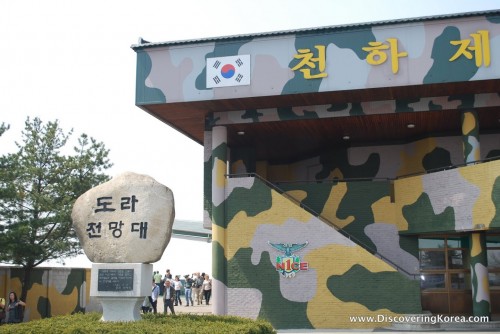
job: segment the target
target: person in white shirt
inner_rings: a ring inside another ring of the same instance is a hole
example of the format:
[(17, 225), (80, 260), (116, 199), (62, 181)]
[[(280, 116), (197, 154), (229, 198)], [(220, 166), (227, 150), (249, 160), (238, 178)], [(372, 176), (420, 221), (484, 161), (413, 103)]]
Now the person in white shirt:
[(160, 290), (159, 286), (155, 283), (155, 280), (153, 280), (152, 288), (152, 292), (150, 298), (149, 296), (150, 303), (153, 309), (154, 314), (158, 313), (157, 312), (157, 301), (159, 296)]
[(181, 296), (181, 290), (183, 286), (181, 281), (180, 280), (178, 275), (176, 275), (173, 284), (176, 293), (175, 300), (175, 305), (173, 306), (178, 306), (178, 304), (182, 305)]
[(206, 305), (209, 305), (210, 298), (211, 296), (212, 284), (212, 280), (210, 279), (208, 274), (205, 274), (205, 279), (203, 282), (203, 286), (202, 286), (205, 299), (206, 303)]

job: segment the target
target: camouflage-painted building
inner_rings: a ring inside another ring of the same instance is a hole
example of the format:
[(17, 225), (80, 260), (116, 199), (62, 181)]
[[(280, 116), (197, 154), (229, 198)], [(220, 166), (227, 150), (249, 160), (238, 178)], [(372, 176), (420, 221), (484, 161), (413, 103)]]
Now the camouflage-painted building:
[[(205, 227), (212, 229), (213, 243), (214, 313), (267, 319), (277, 328), (374, 328), (388, 325), (389, 316), (421, 313), (492, 316), (500, 311), (500, 10), (435, 17), (196, 40), (153, 43), (141, 39), (132, 48), (137, 54), (136, 105), (205, 147)], [(374, 316), (372, 323), (352, 318)]]
[[(24, 321), (50, 317), (55, 315), (70, 314), (79, 312), (98, 311), (100, 306), (96, 302), (89, 297), (90, 293), (90, 269), (80, 268), (48, 268), (36, 267), (32, 273), (28, 288), (27, 305), (24, 312)], [(23, 270), (18, 267), (2, 266), (0, 269), (0, 296), (8, 300), (9, 293), (13, 291), (20, 295), (22, 284)]]

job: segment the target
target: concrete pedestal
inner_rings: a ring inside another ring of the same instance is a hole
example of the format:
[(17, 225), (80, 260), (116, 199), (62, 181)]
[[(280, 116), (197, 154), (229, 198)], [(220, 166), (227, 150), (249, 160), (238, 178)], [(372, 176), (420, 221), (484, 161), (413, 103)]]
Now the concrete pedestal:
[(103, 310), (103, 315), (101, 319), (103, 321), (136, 321), (141, 319), (140, 313), (139, 311), (145, 297), (103, 297), (99, 297), (98, 300), (102, 304)]
[(151, 294), (153, 264), (131, 263), (93, 263), (91, 273), (91, 287), (90, 296), (95, 298), (102, 304), (103, 312), (102, 321), (136, 321), (141, 319), (140, 312), (140, 307), (145, 297)]

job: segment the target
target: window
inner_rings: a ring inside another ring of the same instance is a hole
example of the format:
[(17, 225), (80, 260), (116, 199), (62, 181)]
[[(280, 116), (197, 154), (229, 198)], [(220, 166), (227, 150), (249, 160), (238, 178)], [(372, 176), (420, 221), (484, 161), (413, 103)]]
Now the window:
[(500, 235), (486, 235), (487, 252), (487, 256), (488, 266), (489, 276), (488, 274), (490, 289), (495, 290), (500, 290)]
[(468, 236), (441, 236), (437, 237), (429, 237), (419, 239), (420, 270), (421, 272), (421, 290), (433, 290), (437, 289), (446, 290), (467, 290), (471, 288), (470, 279), (468, 240)]
[(445, 288), (445, 274), (422, 274), (421, 277), (421, 289), (444, 288)]

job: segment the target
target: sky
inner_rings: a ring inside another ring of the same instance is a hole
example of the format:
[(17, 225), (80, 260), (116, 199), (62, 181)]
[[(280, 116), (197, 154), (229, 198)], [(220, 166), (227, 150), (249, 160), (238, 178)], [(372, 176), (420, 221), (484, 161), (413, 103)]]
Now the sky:
[(172, 190), (174, 194), (176, 219), (203, 220), (203, 147), (135, 106), (136, 53), (130, 48), (141, 37), (151, 42), (161, 42), (298, 29), (487, 10), (500, 9), (500, 0), (422, 0), (416, 1), (394, 0), (350, 0), (345, 2), (336, 0), (262, 0), (242, 1), (220, 0), (187, 0), (177, 1), (155, 0), (128, 1), (112, 0), (0, 0), (0, 122), (10, 124), (11, 129), (0, 138), (0, 154), (16, 151), (14, 142), (19, 139), (27, 117), (39, 117), (45, 122), (58, 120), (64, 130), (74, 129), (73, 140), (83, 132), (104, 143), (110, 151), (110, 159), (115, 165), (106, 172), (112, 176), (128, 171), (149, 175)]

